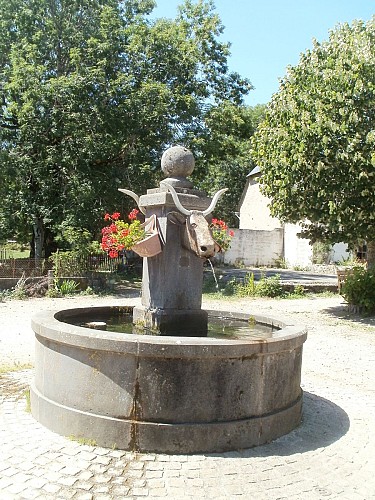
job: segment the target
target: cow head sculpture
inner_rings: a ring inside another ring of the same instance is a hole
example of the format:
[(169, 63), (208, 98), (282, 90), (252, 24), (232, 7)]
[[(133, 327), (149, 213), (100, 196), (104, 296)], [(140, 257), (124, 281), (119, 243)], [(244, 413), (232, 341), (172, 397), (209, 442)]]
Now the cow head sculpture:
[(215, 255), (215, 254), (220, 248), (214, 240), (206, 217), (213, 212), (218, 201), (221, 196), (227, 189), (227, 188), (219, 190), (214, 196), (209, 207), (205, 211), (189, 210), (183, 207), (174, 188), (165, 182), (163, 182), (172, 196), (177, 209), (185, 216), (184, 222), (186, 225), (186, 234), (188, 242), (188, 248), (192, 250), (198, 257), (206, 259)]
[[(163, 183), (171, 194), (177, 209), (183, 217), (180, 217), (179, 223), (186, 225), (186, 232), (184, 236), (186, 242), (184, 246), (194, 252), (200, 258), (205, 259), (214, 256), (216, 252), (220, 249), (219, 245), (214, 241), (209, 225), (209, 221), (205, 218), (212, 213), (215, 208), (218, 201), (227, 188), (219, 190), (214, 196), (209, 207), (205, 211), (189, 210), (182, 205), (174, 188), (169, 184), (165, 182)], [(136, 202), (141, 212), (145, 213), (144, 208), (139, 205), (139, 196), (127, 189), (120, 189), (118, 190), (132, 197)]]

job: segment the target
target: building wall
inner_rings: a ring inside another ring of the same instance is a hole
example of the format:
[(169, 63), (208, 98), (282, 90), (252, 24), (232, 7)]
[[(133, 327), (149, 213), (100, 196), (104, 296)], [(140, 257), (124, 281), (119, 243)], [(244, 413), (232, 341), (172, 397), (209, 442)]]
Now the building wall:
[(233, 229), (235, 234), (232, 240), (231, 247), (224, 253), (223, 258), (224, 263), (230, 265), (235, 265), (242, 264), (246, 266), (270, 266), (274, 265), (275, 261), (283, 255), (283, 229), (280, 228), (269, 231), (241, 229)]
[(350, 253), (348, 249), (348, 245), (344, 243), (337, 243), (333, 245), (331, 253), (331, 261), (334, 262), (338, 262), (349, 258), (350, 257)]
[(284, 229), (284, 259), (290, 267), (299, 266), (304, 267), (312, 265), (313, 248), (308, 239), (298, 237), (298, 233), (301, 231), (301, 227), (297, 224), (285, 224)]
[(240, 206), (240, 229), (250, 229), (264, 231), (270, 231), (281, 228), (281, 224), (279, 220), (270, 215), (270, 211), (268, 207), (269, 199), (261, 193), (259, 187), (258, 176), (248, 178)]
[[(296, 236), (301, 230), (300, 224), (282, 224), (278, 219), (271, 216), (269, 206), (270, 200), (260, 192), (259, 183), (259, 173), (248, 177), (239, 207), (240, 215), (239, 229), (235, 230), (235, 236), (232, 241), (231, 247), (223, 256), (224, 263), (232, 265), (241, 262), (247, 266), (273, 266), (277, 259), (283, 258), (290, 267), (300, 266), (307, 267), (312, 264), (313, 248), (309, 240)], [(347, 246), (343, 242), (333, 246), (330, 258), (331, 262), (336, 262), (348, 257)]]

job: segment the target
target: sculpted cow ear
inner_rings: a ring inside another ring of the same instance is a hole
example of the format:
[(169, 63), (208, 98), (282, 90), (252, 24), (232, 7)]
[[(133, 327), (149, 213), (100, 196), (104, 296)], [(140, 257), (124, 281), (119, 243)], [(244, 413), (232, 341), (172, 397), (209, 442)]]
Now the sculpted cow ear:
[(184, 225), (186, 222), (186, 217), (182, 214), (179, 212), (172, 212), (168, 213), (167, 219), (174, 224), (180, 225)]

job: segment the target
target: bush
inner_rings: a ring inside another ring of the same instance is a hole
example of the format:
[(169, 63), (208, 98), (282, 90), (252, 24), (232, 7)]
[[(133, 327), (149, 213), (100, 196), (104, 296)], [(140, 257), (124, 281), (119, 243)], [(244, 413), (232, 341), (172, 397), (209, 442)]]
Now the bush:
[(284, 294), (280, 281), (280, 275), (278, 274), (268, 277), (262, 275), (260, 280), (256, 282), (253, 273), (246, 273), (243, 283), (236, 283), (232, 281), (228, 283), (225, 291), (227, 295), (231, 292), (240, 297), (249, 297), (253, 296), (268, 297), (280, 297)]
[(79, 276), (83, 275), (87, 272), (88, 268), (88, 263), (86, 255), (82, 256), (79, 252), (73, 251), (67, 251), (65, 252), (57, 252), (52, 254), (49, 259), (53, 264), (53, 269), (55, 277), (72, 276)]
[(60, 281), (59, 279), (54, 279), (54, 285), (47, 290), (46, 297), (52, 298), (61, 297), (65, 295), (70, 295), (78, 292), (79, 284), (73, 280), (64, 280)]
[(77, 293), (79, 287), (78, 283), (73, 280), (63, 280), (58, 286), (61, 295), (69, 295), (75, 293)]
[(236, 295), (242, 297), (250, 296), (254, 296), (255, 294), (255, 285), (254, 274), (252, 273), (247, 273), (244, 278), (244, 279), (243, 283), (238, 283), (233, 287), (235, 296)]
[(268, 277), (262, 276), (260, 280), (256, 283), (255, 290), (255, 295), (263, 297), (279, 297), (283, 295), (283, 291), (282, 287), (280, 283), (280, 275), (276, 273), (276, 275)]
[(375, 269), (373, 268), (366, 270), (363, 266), (353, 267), (351, 272), (347, 275), (346, 279), (341, 288), (341, 294), (350, 305), (358, 307), (360, 311), (367, 313), (371, 313), (375, 312)]

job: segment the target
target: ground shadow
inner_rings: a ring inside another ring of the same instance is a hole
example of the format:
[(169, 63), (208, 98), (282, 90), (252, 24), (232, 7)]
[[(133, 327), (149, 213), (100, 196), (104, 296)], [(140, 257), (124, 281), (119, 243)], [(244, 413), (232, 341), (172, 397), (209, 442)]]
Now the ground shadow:
[(350, 425), (350, 421), (346, 412), (337, 405), (326, 399), (308, 392), (304, 392), (303, 401), (303, 420), (300, 426), (288, 434), (268, 444), (248, 449), (231, 452), (212, 454), (204, 454), (207, 456), (222, 456), (228, 458), (239, 458), (279, 456), (289, 456), (300, 453), (303, 453), (326, 447), (337, 441), (348, 432)]
[(343, 304), (336, 306), (324, 309), (324, 312), (328, 315), (332, 317), (344, 320), (351, 322), (355, 324), (359, 324), (367, 326), (375, 326), (375, 315), (367, 315), (363, 313), (358, 313), (350, 310), (350, 308), (347, 303), (343, 303)]

